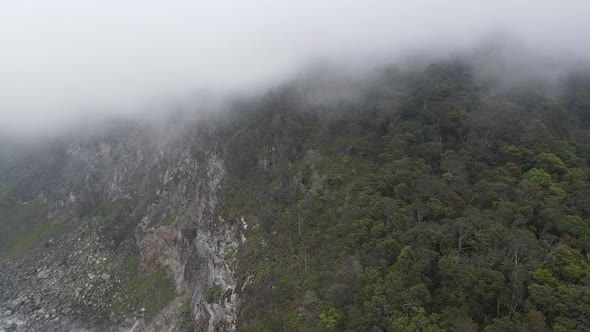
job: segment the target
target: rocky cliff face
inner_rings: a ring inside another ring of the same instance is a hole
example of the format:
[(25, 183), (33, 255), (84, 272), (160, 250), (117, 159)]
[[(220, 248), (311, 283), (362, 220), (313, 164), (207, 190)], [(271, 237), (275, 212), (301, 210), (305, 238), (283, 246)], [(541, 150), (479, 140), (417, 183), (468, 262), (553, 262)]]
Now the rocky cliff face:
[[(225, 220), (216, 211), (218, 195), (225, 173), (222, 141), (212, 124), (189, 123), (157, 130), (152, 127), (122, 126), (101, 134), (52, 147), (51, 157), (13, 170), (4, 184), (7, 200), (21, 207), (43, 205), (46, 212), (37, 218), (35, 230), (49, 228), (38, 237), (39, 243), (26, 244), (26, 254), (7, 256), (0, 268), (0, 331), (46, 331), (67, 329), (156, 331), (167, 330), (233, 330), (240, 307), (240, 287), (234, 272), (236, 263), (235, 254), (246, 240), (245, 233), (248, 224), (243, 219)], [(15, 240), (14, 246), (24, 245)]]

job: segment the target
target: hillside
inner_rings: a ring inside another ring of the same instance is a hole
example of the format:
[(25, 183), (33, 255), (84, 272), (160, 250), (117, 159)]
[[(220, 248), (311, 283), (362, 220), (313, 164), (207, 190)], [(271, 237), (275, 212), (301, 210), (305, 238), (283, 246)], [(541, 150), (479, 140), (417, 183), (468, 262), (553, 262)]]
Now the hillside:
[(190, 121), (174, 119), (163, 125), (126, 122), (83, 136), (61, 138), (18, 154), (6, 152), (0, 162), (0, 330), (47, 331), (67, 329), (209, 331), (565, 331), (590, 329), (590, 89), (590, 77), (578, 72), (554, 83), (534, 81), (507, 86), (477, 76), (477, 69), (459, 59), (415, 69), (384, 68), (360, 82), (354, 98), (333, 95), (328, 101), (316, 97), (325, 91), (302, 80), (286, 84), (260, 97), (236, 100), (229, 111), (196, 116)]

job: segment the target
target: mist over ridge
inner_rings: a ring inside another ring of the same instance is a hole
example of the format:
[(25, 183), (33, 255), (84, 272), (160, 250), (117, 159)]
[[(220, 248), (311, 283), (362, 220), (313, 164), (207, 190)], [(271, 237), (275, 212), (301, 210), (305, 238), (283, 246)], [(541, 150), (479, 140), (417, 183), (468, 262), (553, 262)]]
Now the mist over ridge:
[(75, 128), (91, 127), (112, 118), (143, 119), (168, 114), (179, 109), (211, 109), (230, 96), (259, 94), (284, 82), (306, 75), (312, 77), (319, 64), (329, 64), (337, 74), (332, 84), (345, 76), (353, 80), (380, 66), (394, 62), (401, 67), (425, 63), (458, 55), (466, 57), (484, 74), (509, 81), (531, 74), (536, 78), (551, 79), (584, 65), (590, 54), (590, 48), (578, 40), (588, 28), (587, 18), (590, 7), (585, 1), (550, 1), (542, 5), (534, 1), (498, 1), (491, 3), (419, 1), (410, 3), (394, 1), (321, 1), (276, 2), (259, 0), (251, 2), (218, 2), (211, 4), (176, 1), (161, 4), (157, 2), (52, 2), (28, 1), (4, 5), (0, 17), (0, 40), (3, 46), (0, 52), (0, 128), (5, 135), (24, 137), (52, 135)]
[(539, 1), (395, 0), (204, 1), (22, 0), (0, 5), (0, 332), (91, 331), (471, 331), (590, 331), (590, 44), (584, 41), (590, 28), (588, 0)]

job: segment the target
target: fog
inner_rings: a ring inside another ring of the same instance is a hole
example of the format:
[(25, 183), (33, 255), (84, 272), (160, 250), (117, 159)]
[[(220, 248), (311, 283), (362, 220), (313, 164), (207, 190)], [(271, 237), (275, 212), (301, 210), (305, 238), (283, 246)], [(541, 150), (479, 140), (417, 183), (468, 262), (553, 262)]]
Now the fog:
[(209, 107), (211, 100), (220, 100), (233, 94), (255, 94), (293, 77), (314, 63), (327, 62), (355, 71), (417, 54), (435, 57), (487, 49), (481, 45), (503, 45), (501, 50), (489, 49), (485, 56), (512, 59), (513, 51), (547, 60), (534, 67), (525, 57), (516, 62), (531, 71), (556, 70), (554, 64), (584, 62), (590, 57), (590, 47), (586, 35), (590, 29), (590, 3), (584, 0), (538, 1), (442, 1), (430, 0), (412, 1), (372, 0), (356, 1), (336, 0), (261, 1), (113, 1), (30, 1), (1, 1), (0, 8), (0, 130), (2, 134), (29, 137), (54, 134), (75, 127), (85, 127), (112, 117), (148, 117), (182, 108)]

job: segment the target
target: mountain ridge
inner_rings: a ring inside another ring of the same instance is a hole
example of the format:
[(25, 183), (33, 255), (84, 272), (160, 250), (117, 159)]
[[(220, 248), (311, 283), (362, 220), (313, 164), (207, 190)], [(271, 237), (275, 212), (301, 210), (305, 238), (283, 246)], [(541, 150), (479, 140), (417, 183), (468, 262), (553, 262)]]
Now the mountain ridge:
[(316, 99), (304, 81), (288, 84), (259, 98), (237, 101), (227, 113), (199, 115), (194, 120), (173, 122), (164, 128), (127, 124), (97, 136), (46, 145), (2, 172), (2, 225), (5, 233), (1, 248), (0, 303), (4, 313), (0, 325), (7, 330), (56, 330), (72, 328), (94, 330), (209, 330), (272, 331), (276, 330), (489, 331), (583, 330), (589, 326), (584, 314), (590, 307), (590, 213), (588, 104), (590, 81), (582, 75), (560, 84), (563, 89), (557, 97), (539, 85), (514, 89), (479, 80), (467, 63), (452, 60), (413, 70), (384, 70), (369, 76), (356, 98)]

